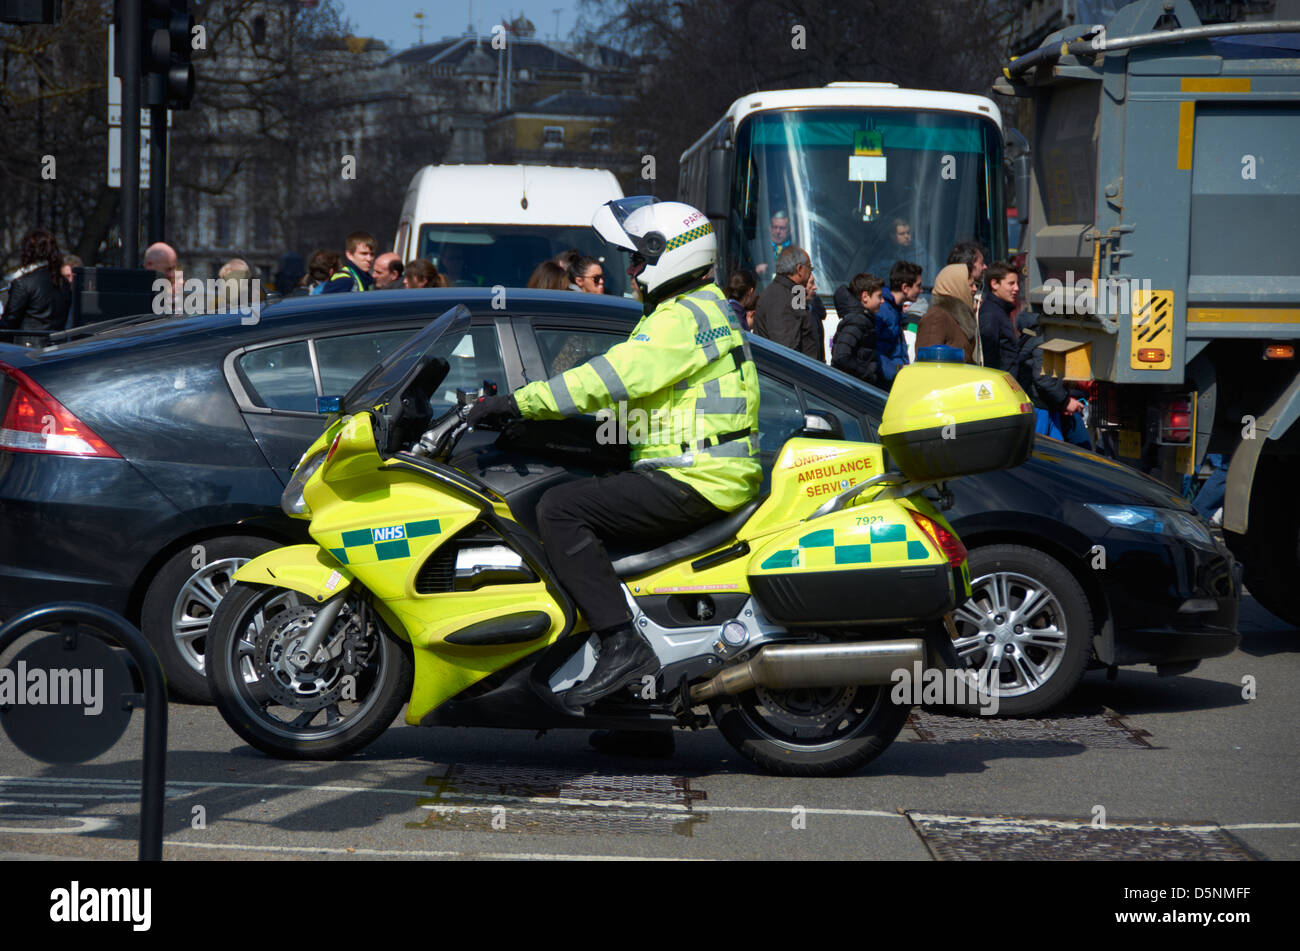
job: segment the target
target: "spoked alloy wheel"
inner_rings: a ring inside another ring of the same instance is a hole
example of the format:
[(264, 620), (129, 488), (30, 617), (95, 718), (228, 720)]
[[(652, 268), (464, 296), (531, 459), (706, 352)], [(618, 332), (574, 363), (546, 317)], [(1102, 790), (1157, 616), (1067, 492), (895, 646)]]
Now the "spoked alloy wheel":
[(172, 630), (178, 653), (190, 667), (204, 673), (204, 648), (209, 626), (218, 605), (233, 583), (233, 574), (251, 559), (242, 557), (234, 557), (219, 560), (200, 569), (186, 581), (176, 598), (172, 612)]
[(320, 607), (294, 591), (257, 585), (236, 584), (222, 602), (211, 625), (207, 655), (214, 699), (225, 720), (243, 739), (264, 752), (283, 758), (319, 759), (343, 757), (367, 744), (389, 726), (410, 693), (413, 673), (410, 645), (390, 633), (365, 600), (352, 592), (313, 659), (302, 668), (293, 660)]
[(894, 740), (905, 721), (910, 707), (891, 703), (889, 688), (877, 686), (773, 689), (759, 688), (715, 702), (711, 707), (715, 721), (728, 742), (747, 758), (766, 769), (786, 775), (832, 775), (850, 772), (873, 760)]
[(176, 699), (204, 703), (210, 702), (210, 689), (206, 677), (205, 660), (208, 630), (220, 602), (233, 584), (233, 573), (252, 559), (279, 546), (271, 540), (254, 536), (226, 536), (207, 539), (182, 547), (164, 562), (149, 584), (141, 609), (141, 630), (157, 651), (165, 671), (170, 692)]
[[(987, 683), (998, 700), (1000, 715), (1021, 716), (1043, 712), (1061, 701), (1078, 684), (1091, 651), (1092, 629), (1091, 614), (1083, 590), (1064, 566), (1046, 554), (1023, 546), (997, 545), (971, 551), (972, 597), (953, 613), (958, 635), (952, 643), (959, 657), (981, 675), (981, 688)], [(956, 707), (962, 712), (977, 712), (976, 703)]]

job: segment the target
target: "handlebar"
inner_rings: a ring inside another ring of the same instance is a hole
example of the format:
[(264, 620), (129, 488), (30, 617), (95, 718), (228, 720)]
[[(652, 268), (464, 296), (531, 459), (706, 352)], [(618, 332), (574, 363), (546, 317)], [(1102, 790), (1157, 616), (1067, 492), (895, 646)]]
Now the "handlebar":
[(469, 429), (465, 421), (470, 406), (463, 403), (456, 406), (433, 423), (430, 429), (426, 431), (412, 449), (412, 454), (442, 461), (447, 459), (458, 442)]

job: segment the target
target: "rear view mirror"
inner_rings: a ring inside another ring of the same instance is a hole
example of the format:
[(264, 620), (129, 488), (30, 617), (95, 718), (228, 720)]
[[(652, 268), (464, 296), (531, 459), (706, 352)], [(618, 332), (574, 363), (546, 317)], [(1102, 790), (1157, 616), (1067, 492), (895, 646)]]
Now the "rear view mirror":
[(727, 149), (715, 148), (709, 152), (704, 215), (709, 218), (727, 220), (730, 215), (729, 203), (730, 189), (730, 155)]
[(321, 396), (316, 398), (316, 412), (319, 414), (331, 414), (341, 412), (343, 396)]
[(796, 435), (807, 438), (844, 439), (844, 432), (842, 424), (834, 414), (823, 411), (810, 411), (805, 414), (803, 429)]

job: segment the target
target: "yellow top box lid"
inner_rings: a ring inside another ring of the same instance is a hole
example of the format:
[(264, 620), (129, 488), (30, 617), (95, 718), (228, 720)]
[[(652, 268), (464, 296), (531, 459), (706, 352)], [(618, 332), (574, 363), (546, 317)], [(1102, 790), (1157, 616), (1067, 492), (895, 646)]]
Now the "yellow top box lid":
[(885, 408), (879, 430), (881, 436), (958, 424), (1033, 414), (1033, 406), (1028, 396), (1011, 375), (1003, 371), (963, 363), (919, 361), (901, 368), (896, 377)]

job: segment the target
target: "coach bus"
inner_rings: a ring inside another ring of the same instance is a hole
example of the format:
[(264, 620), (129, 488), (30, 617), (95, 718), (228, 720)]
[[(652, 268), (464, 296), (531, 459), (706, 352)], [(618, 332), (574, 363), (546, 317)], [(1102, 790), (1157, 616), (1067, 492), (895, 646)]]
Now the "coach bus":
[(833, 289), (864, 270), (886, 279), (895, 259), (911, 260), (923, 267), (923, 287), (929, 288), (955, 242), (977, 240), (993, 260), (1004, 259), (1007, 245), (1003, 185), (1003, 134), (999, 109), (990, 99), (973, 95), (901, 88), (891, 83), (832, 83), (826, 87), (753, 93), (736, 100), (721, 119), (681, 155), (679, 199), (706, 211), (719, 236), (719, 284), (737, 267), (755, 270), (761, 288), (771, 281), (776, 253), (788, 240), (810, 252), (818, 291), (830, 309)]

